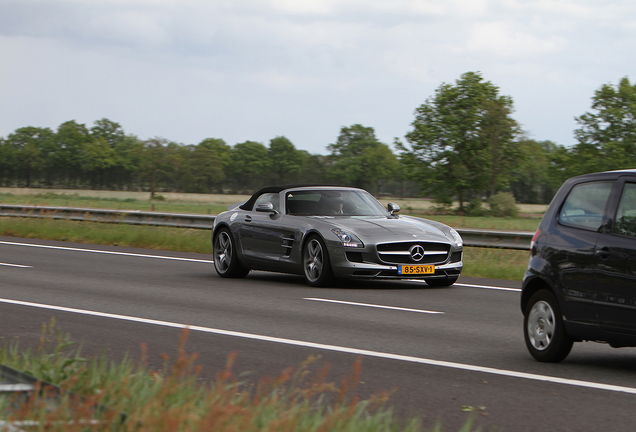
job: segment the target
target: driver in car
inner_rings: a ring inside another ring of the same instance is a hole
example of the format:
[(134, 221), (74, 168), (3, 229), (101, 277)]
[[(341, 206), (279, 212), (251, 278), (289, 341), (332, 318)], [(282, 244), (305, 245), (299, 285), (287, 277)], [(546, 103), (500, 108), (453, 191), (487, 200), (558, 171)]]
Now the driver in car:
[(343, 206), (344, 202), (342, 197), (330, 197), (328, 200), (329, 205), (331, 214), (343, 214)]

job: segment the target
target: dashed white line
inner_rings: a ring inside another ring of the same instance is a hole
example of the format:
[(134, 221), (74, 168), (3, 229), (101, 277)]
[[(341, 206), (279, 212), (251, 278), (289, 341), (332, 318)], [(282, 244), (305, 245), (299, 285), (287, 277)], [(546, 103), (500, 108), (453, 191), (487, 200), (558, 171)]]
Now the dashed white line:
[(439, 311), (435, 311), (415, 309), (389, 306), (373, 304), (362, 303), (345, 301), (334, 300), (317, 298), (304, 298), (304, 300), (316, 301), (349, 305), (377, 308), (404, 311), (423, 313), (430, 314), (444, 314), (444, 312)]
[(16, 264), (4, 263), (0, 263), (0, 266), (16, 267), (21, 268), (33, 268), (33, 266), (23, 265)]
[(13, 304), (107, 318), (116, 319), (133, 322), (150, 324), (182, 329), (186, 328), (195, 331), (221, 335), (237, 337), (254, 340), (264, 341), (351, 354), (429, 365), (467, 371), (486, 373), (501, 376), (539, 381), (572, 386), (632, 394), (636, 394), (636, 388), (542, 375), (473, 365), (408, 356), (347, 347), (324, 344), (232, 331), (163, 321), (129, 316), (85, 310), (6, 299), (0, 299), (0, 303)]

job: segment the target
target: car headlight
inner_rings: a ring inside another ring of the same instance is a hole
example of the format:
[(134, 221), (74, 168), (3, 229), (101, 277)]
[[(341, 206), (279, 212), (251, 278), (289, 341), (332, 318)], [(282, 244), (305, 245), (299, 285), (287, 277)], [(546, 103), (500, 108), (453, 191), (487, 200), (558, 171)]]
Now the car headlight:
[(365, 246), (360, 239), (355, 235), (338, 228), (332, 229), (332, 231), (340, 240), (345, 248), (346, 247), (361, 248)]
[(454, 240), (455, 242), (456, 247), (462, 247), (463, 245), (463, 240), (460, 235), (455, 229), (451, 228), (450, 230), (450, 234)]

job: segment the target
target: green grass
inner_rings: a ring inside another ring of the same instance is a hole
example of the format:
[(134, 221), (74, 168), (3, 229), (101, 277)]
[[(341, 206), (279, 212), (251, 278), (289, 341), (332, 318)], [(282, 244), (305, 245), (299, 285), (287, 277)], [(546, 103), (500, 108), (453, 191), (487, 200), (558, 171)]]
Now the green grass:
[(492, 248), (464, 247), (464, 267), (462, 271), (462, 276), (521, 281), (528, 265), (530, 251)]
[(176, 200), (153, 200), (133, 197), (127, 198), (84, 196), (77, 193), (68, 194), (64, 193), (60, 194), (48, 192), (23, 195), (17, 195), (10, 193), (0, 193), (0, 204), (20, 204), (42, 206), (86, 208), (126, 210), (152, 211), (176, 213), (215, 214), (225, 211), (230, 203), (222, 203), (211, 197), (224, 197), (211, 195), (209, 202), (201, 202)]
[[(420, 419), (398, 419), (389, 408), (390, 394), (384, 392), (359, 401), (354, 391), (361, 379), (362, 359), (353, 362), (351, 374), (342, 378), (338, 384), (328, 380), (328, 365), (313, 356), (297, 367), (287, 368), (275, 377), (263, 377), (252, 386), (243, 385), (243, 374), (236, 374), (232, 367), (236, 355), (230, 354), (224, 368), (221, 364), (214, 380), (201, 379), (201, 366), (197, 363), (198, 355), (186, 353), (184, 347), (189, 332), (183, 330), (174, 358), (167, 354), (162, 355), (162, 367), (157, 370), (149, 366), (146, 346), (142, 344), (141, 358), (135, 361), (128, 357), (116, 362), (103, 355), (90, 359), (82, 357), (80, 349), (52, 323), (44, 326), (40, 346), (36, 349), (20, 347), (16, 341), (0, 349), (0, 363), (17, 369), (63, 388), (62, 396), (50, 398), (34, 396), (28, 400), (13, 400), (5, 395), (0, 398), (0, 410), (3, 420), (8, 422), (30, 420), (38, 421), (39, 426), (28, 430), (71, 432), (80, 431), (169, 432), (186, 431), (247, 432), (315, 432), (392, 432), (441, 431), (439, 424), (423, 429)], [(467, 432), (473, 429), (469, 420), (461, 430)], [(97, 424), (88, 425), (82, 420), (99, 419)], [(107, 408), (95, 411), (95, 405)]]
[(72, 242), (163, 250), (169, 250), (181, 252), (212, 253), (210, 234), (208, 230), (148, 226), (75, 221), (35, 218), (0, 217), (0, 236), (65, 241)]
[(421, 217), (438, 221), (455, 228), (466, 228), (489, 229), (504, 230), (527, 231), (535, 232), (541, 220), (541, 217), (535, 216), (529, 216), (513, 218), (481, 217), (471, 217), (451, 215), (440, 215), (420, 213), (411, 213), (411, 215)]

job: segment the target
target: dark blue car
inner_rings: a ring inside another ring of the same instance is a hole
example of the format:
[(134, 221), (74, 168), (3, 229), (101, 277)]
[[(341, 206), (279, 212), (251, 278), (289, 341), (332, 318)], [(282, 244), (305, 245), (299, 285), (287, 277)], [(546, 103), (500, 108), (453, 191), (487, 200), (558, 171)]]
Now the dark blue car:
[(537, 361), (560, 362), (569, 354), (574, 342), (587, 341), (605, 342), (614, 347), (636, 346), (636, 170), (623, 170), (584, 175), (567, 180), (558, 191), (545, 214), (533, 239), (529, 264), (523, 280), (521, 307), (524, 314), (524, 334), (527, 348)]

